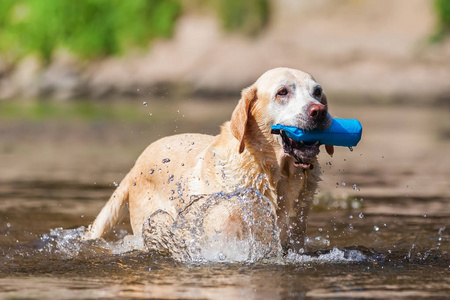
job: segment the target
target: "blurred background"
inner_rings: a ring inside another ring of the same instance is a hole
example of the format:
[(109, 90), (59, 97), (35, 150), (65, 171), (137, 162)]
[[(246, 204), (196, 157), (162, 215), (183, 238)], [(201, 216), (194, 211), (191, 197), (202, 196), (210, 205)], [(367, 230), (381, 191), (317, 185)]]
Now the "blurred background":
[[(448, 298), (450, 255), (450, 157), (450, 0), (62, 0), (0, 0), (0, 298), (106, 298), (215, 298), (237, 299), (336, 298), (407, 299), (412, 298)], [(240, 91), (251, 84), (266, 70), (280, 66), (300, 69), (313, 75), (327, 93), (331, 115), (359, 119), (364, 127), (362, 141), (352, 150), (337, 146), (333, 158), (322, 152), (319, 157), (323, 173), (313, 210), (308, 220), (307, 251), (334, 249), (350, 260), (340, 264), (342, 258), (331, 258), (331, 263), (311, 265), (309, 259), (273, 264), (200, 267), (168, 262), (159, 256), (131, 252), (125, 236), (131, 230), (126, 220), (116, 227), (111, 238), (119, 239), (118, 244), (99, 244), (81, 241), (78, 237), (93, 220), (145, 147), (163, 136), (189, 132), (217, 134), (222, 123), (229, 119), (240, 97)], [(338, 251), (344, 247), (362, 250), (363, 262), (353, 263), (353, 255)]]
[(220, 124), (228, 119), (239, 98), (240, 90), (249, 85), (268, 69), (282, 66), (300, 69), (313, 75), (328, 94), (331, 113), (336, 116), (361, 119), (364, 129), (363, 142), (352, 152), (340, 148), (333, 158), (321, 156), (325, 173), (321, 191), (335, 195), (406, 195), (447, 197), (450, 179), (449, 162), (450, 118), (450, 2), (446, 0), (324, 0), (312, 1), (290, 0), (136, 0), (132, 1), (110, 0), (1, 0), (0, 5), (0, 183), (3, 194), (17, 192), (24, 185), (38, 188), (43, 181), (49, 182), (46, 189), (68, 182), (102, 185), (110, 191), (129, 169), (138, 155), (146, 146), (161, 136), (190, 131), (216, 134)]
[(56, 99), (130, 97), (164, 87), (169, 94), (179, 96), (213, 94), (234, 95), (269, 68), (287, 66), (311, 72), (326, 88), (327, 92), (348, 99), (368, 95), (375, 101), (412, 101), (443, 102), (448, 100), (450, 67), (450, 44), (446, 35), (450, 30), (450, 4), (444, 0), (402, 0), (398, 1), (350, 0), (331, 1), (271, 0), (230, 1), (220, 0), (137, 0), (128, 2), (99, 0), (70, 1), (6, 0), (0, 3), (0, 98), (52, 98)]

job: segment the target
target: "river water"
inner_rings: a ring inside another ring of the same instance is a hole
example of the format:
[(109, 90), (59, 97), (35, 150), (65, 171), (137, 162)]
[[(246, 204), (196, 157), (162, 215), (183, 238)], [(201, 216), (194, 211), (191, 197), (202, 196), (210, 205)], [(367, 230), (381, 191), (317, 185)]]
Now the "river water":
[(138, 155), (148, 143), (162, 136), (182, 132), (217, 133), (218, 125), (229, 117), (235, 101), (215, 103), (193, 101), (187, 104), (175, 103), (133, 103), (140, 118), (136, 121), (119, 119), (62, 120), (54, 117), (48, 120), (2, 119), (0, 135), (0, 298), (42, 299), (51, 298), (90, 299), (95, 298), (280, 299), (327, 298), (417, 299), (450, 298), (450, 167), (448, 155), (450, 148), (450, 116), (448, 108), (361, 105), (355, 106), (343, 105), (332, 107), (332, 112), (341, 117), (360, 119), (364, 127), (363, 140), (351, 153), (348, 149), (337, 149), (333, 159), (321, 153), (320, 159), (324, 170), (323, 181), (309, 221), (305, 252), (301, 254), (276, 255), (254, 262), (180, 262), (165, 256), (141, 250), (138, 241), (130, 236), (130, 228), (125, 219), (107, 239), (88, 242), (79, 239), (86, 226), (90, 224)]

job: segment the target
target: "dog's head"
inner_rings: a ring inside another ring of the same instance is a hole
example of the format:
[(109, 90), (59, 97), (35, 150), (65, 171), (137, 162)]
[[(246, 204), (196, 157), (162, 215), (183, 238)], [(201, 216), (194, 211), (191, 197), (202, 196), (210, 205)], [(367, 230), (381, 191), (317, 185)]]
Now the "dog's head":
[[(231, 118), (231, 129), (233, 134), (240, 142), (239, 153), (243, 152), (245, 148), (245, 136), (249, 134), (249, 122), (256, 122), (258, 127), (266, 137), (270, 135), (270, 126), (277, 124), (288, 126), (294, 126), (304, 130), (325, 129), (330, 126), (332, 119), (328, 112), (328, 103), (322, 88), (309, 74), (297, 70), (286, 68), (276, 68), (266, 72), (251, 86), (243, 90), (241, 99)], [(309, 144), (294, 141), (285, 136), (284, 138), (278, 136), (274, 139), (282, 148), (284, 152), (294, 157), (296, 166), (305, 168), (315, 161), (320, 145), (316, 144)], [(331, 155), (333, 151), (332, 146), (326, 146), (327, 152)]]

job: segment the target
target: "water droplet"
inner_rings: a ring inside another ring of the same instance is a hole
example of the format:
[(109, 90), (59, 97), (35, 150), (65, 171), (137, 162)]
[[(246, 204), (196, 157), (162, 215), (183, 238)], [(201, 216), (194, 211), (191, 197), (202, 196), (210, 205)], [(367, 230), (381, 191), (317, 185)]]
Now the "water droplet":
[(142, 104), (143, 106), (147, 106), (147, 102), (144, 101)]
[(349, 149), (352, 153), (353, 152), (353, 148), (351, 147), (349, 147)]
[(169, 178), (169, 180), (167, 181), (172, 182), (174, 179), (174, 175), (170, 175)]
[(120, 185), (116, 182), (113, 182), (114, 186), (118, 187), (116, 186)]
[(154, 169), (150, 169), (149, 172), (150, 176), (151, 175), (153, 174), (155, 170)]
[(341, 184), (342, 186), (346, 186), (346, 182), (344, 181), (342, 181)]
[(374, 230), (377, 231), (379, 231), (380, 228), (378, 226), (374, 226)]
[(7, 227), (10, 228), (11, 226), (11, 224), (9, 223), (7, 223)]
[(133, 186), (136, 186), (136, 182), (135, 183), (134, 181)]
[(226, 256), (221, 252), (218, 254), (219, 260), (224, 261), (226, 258)]
[(170, 159), (168, 158), (166, 158), (162, 160), (162, 163), (166, 164), (166, 163), (170, 162)]
[(359, 218), (363, 218), (364, 216), (365, 215), (361, 212), (359, 215)]

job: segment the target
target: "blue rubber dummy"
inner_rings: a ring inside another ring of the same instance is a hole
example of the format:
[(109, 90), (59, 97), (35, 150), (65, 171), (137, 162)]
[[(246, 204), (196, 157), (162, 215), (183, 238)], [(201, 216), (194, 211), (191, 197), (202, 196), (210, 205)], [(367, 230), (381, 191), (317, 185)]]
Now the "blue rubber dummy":
[(355, 119), (343, 119), (333, 118), (331, 126), (328, 128), (323, 130), (317, 129), (306, 131), (296, 127), (277, 125), (272, 125), (271, 128), (273, 134), (279, 134), (282, 130), (291, 139), (297, 141), (302, 141), (308, 143), (314, 143), (318, 141), (321, 144), (338, 146), (351, 147), (356, 146), (360, 140), (362, 135), (362, 127), (360, 122)]

